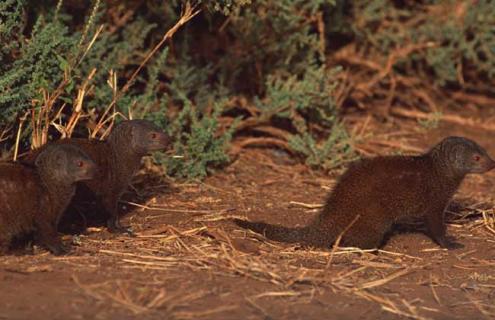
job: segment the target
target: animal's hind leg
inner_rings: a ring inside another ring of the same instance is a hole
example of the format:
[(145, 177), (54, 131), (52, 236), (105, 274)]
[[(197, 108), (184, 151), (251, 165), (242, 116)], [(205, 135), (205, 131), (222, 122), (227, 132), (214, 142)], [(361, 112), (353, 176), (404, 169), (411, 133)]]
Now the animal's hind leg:
[(342, 237), (341, 246), (357, 247), (361, 249), (373, 249), (378, 248), (382, 245), (384, 237), (386, 231), (385, 228), (381, 229), (377, 229), (366, 223), (358, 221), (355, 225), (348, 230)]
[(374, 233), (370, 232), (370, 233), (365, 236), (367, 237), (359, 237), (350, 239), (346, 239), (344, 242), (345, 246), (357, 247), (361, 249), (375, 249), (380, 247), (383, 241), (383, 234)]

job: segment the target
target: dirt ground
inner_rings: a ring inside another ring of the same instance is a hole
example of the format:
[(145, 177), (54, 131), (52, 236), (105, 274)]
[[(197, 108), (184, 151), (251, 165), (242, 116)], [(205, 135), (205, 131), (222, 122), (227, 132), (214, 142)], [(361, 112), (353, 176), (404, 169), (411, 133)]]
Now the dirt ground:
[[(111, 235), (103, 228), (90, 228), (86, 234), (65, 239), (74, 243), (69, 256), (55, 257), (41, 249), (35, 249), (34, 254), (18, 252), (0, 258), (0, 319), (326, 319), (484, 319), (495, 318), (495, 243), (493, 199), (495, 172), (466, 178), (450, 209), (448, 233), (465, 247), (449, 251), (441, 249), (420, 231), (394, 234), (380, 252), (365, 252), (357, 250), (316, 250), (270, 241), (234, 226), (227, 219), (234, 216), (293, 226), (305, 224), (314, 216), (341, 170), (325, 174), (308, 169), (279, 150), (248, 149), (239, 155), (231, 165), (208, 178), (202, 183), (148, 183), (140, 192), (155, 195), (137, 206), (126, 204), (131, 210), (123, 219), (139, 235), (135, 238)], [(377, 125), (363, 119), (349, 122), (355, 134), (365, 139), (356, 146), (362, 153), (368, 155), (424, 150), (448, 134), (462, 135), (475, 139), (495, 157), (494, 132), (481, 130), (475, 127), (441, 123), (437, 129), (419, 130), (417, 122), (409, 120)]]

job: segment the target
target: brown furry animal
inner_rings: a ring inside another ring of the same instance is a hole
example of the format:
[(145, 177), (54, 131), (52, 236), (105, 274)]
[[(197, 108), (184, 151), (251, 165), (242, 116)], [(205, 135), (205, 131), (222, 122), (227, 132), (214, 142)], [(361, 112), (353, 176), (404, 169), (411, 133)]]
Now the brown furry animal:
[(308, 226), (297, 228), (289, 228), (258, 222), (251, 222), (238, 219), (233, 219), (237, 225), (264, 234), (270, 239), (287, 242), (296, 242), (321, 247), (330, 247), (342, 233), (340, 245), (358, 247), (363, 249), (380, 247), (385, 235), (395, 222), (410, 217), (425, 217), (428, 234), (442, 247), (454, 247), (446, 238), (446, 229), (444, 221), (444, 211), (466, 174), (485, 172), (494, 168), (495, 163), (488, 155), (484, 149), (469, 139), (458, 137), (447, 137), (425, 154), (420, 156), (388, 156), (358, 161), (352, 164), (342, 176), (328, 198), (320, 215)]
[(35, 241), (49, 249), (54, 254), (58, 255), (67, 252), (57, 233), (57, 227), (60, 216), (70, 201), (75, 191), (75, 182), (92, 178), (96, 172), (96, 165), (87, 155), (78, 148), (67, 145), (46, 147), (35, 160), (34, 167), (30, 167), (14, 163), (0, 163), (0, 251), (7, 251), (12, 239), (23, 234), (34, 232)]
[[(49, 143), (58, 145), (67, 144), (76, 145), (89, 155), (99, 166), (100, 171), (95, 178), (82, 183), (96, 198), (99, 206), (108, 214), (107, 226), (111, 232), (130, 232), (129, 228), (120, 225), (118, 209), (118, 201), (130, 183), (133, 176), (140, 166), (142, 157), (153, 151), (163, 150), (169, 145), (169, 139), (162, 131), (150, 122), (145, 120), (128, 120), (120, 123), (114, 128), (106, 141), (101, 141), (82, 139), (64, 139)], [(33, 159), (42, 148), (35, 150), (21, 162), (25, 163), (32, 163)]]

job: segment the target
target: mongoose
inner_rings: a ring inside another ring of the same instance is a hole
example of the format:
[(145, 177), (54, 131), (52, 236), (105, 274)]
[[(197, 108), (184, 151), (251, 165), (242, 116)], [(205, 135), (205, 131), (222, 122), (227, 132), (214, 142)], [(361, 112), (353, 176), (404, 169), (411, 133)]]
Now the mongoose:
[[(106, 141), (102, 141), (72, 138), (59, 140), (48, 144), (65, 144), (76, 145), (89, 155), (101, 169), (94, 179), (82, 182), (83, 186), (78, 186), (78, 194), (81, 188), (88, 189), (95, 197), (98, 204), (108, 214), (107, 226), (110, 232), (122, 232), (131, 233), (128, 227), (121, 226), (119, 218), (118, 201), (130, 183), (133, 176), (140, 166), (142, 157), (153, 151), (164, 150), (169, 144), (168, 136), (152, 123), (145, 120), (125, 120), (115, 126)], [(43, 147), (32, 152), (22, 161), (26, 163), (32, 163), (33, 159)]]
[(484, 149), (471, 140), (460, 137), (447, 137), (425, 154), (417, 156), (385, 156), (357, 161), (350, 165), (329, 195), (322, 211), (307, 227), (291, 228), (263, 223), (234, 219), (237, 225), (263, 234), (270, 239), (286, 242), (295, 242), (318, 247), (330, 247), (342, 234), (340, 245), (356, 247), (364, 249), (378, 248), (382, 243), (385, 235), (396, 221), (410, 217), (424, 217), (428, 235), (442, 247), (453, 248), (454, 244), (446, 240), (446, 227), (444, 221), (444, 211), (466, 174), (486, 172), (494, 168), (495, 164)]
[(26, 166), (18, 163), (0, 163), (0, 252), (6, 252), (15, 237), (34, 232), (34, 241), (48, 248), (53, 254), (60, 255), (67, 251), (57, 233), (57, 227), (59, 219), (74, 194), (76, 187), (75, 182), (93, 178), (97, 170), (95, 163), (82, 151), (76, 147), (68, 145), (46, 147), (37, 157), (33, 167)]

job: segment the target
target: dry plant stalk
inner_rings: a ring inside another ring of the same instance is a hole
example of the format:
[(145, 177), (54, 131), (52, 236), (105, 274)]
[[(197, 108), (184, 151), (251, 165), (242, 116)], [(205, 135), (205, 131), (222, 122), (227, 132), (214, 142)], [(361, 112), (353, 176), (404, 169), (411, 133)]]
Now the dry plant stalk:
[[(23, 125), (27, 118), (28, 112), (21, 117), (19, 123), (19, 127), (17, 133), (15, 147), (13, 159), (13, 161), (16, 161), (17, 159), (19, 148), (20, 138), (22, 130)], [(1, 142), (1, 138), (0, 140)]]
[(327, 263), (326, 268), (329, 268), (331, 265), (334, 255), (334, 254), (339, 246), (340, 243), (344, 234), (354, 225), (361, 216), (359, 213), (346, 227), (338, 236), (332, 248), (332, 250)]
[[(52, 110), (55, 103), (63, 93), (66, 87), (70, 82), (72, 77), (71, 73), (74, 68), (80, 64), (93, 45), (103, 29), (103, 24), (95, 33), (92, 39), (86, 47), (85, 51), (73, 65), (71, 63), (64, 71), (64, 75), (63, 79), (56, 89), (51, 94), (42, 88), (43, 98), (43, 102), (37, 114), (35, 107), (31, 108), (31, 124), (33, 132), (31, 139), (31, 148), (35, 149), (40, 147), (48, 141), (48, 129), (52, 124), (65, 137), (70, 137), (81, 115), (82, 105), (84, 96), (87, 92), (86, 88), (96, 72), (96, 68), (92, 70), (84, 82), (82, 89), (79, 90), (74, 109), (67, 125), (55, 124), (55, 120), (59, 119), (62, 112), (66, 105), (64, 102), (54, 115)], [(33, 101), (34, 105), (40, 101)], [(16, 148), (18, 143), (17, 141)]]
[[(95, 33), (80, 55), (73, 60), (76, 60), (65, 69), (63, 79), (53, 92), (48, 92), (42, 88), (43, 101), (37, 111), (34, 106), (31, 110), (31, 124), (33, 132), (31, 139), (31, 148), (36, 149), (48, 142), (48, 133), (50, 126), (54, 126), (62, 135), (62, 137), (71, 137), (72, 134), (79, 121), (84, 115), (83, 109), (84, 99), (88, 91), (90, 91), (90, 83), (97, 71), (94, 67), (78, 90), (77, 95), (74, 99), (74, 106), (66, 124), (56, 123), (55, 121), (59, 119), (66, 105), (65, 102), (55, 113), (53, 109), (55, 104), (63, 93), (65, 89), (72, 79), (71, 71), (80, 64), (96, 41), (104, 28), (102, 24)], [(152, 49), (127, 81), (123, 88), (119, 91), (117, 87), (117, 76), (114, 72), (110, 74), (111, 86), (114, 92), (114, 95), (112, 100), (105, 110), (96, 126), (90, 134), (91, 138), (95, 138), (105, 124), (111, 122), (110, 126), (104, 130), (100, 138), (104, 138), (110, 132), (115, 117), (121, 114), (115, 110), (116, 103), (130, 87), (139, 73), (151, 58), (163, 45), (168, 40), (185, 24), (200, 12), (196, 7), (187, 2), (184, 7), (179, 20), (174, 26), (167, 31), (160, 42)], [(81, 47), (87, 35), (88, 27), (91, 23), (94, 16), (101, 1), (96, 1), (92, 11), (90, 19), (86, 26), (80, 42)], [(26, 119), (23, 116), (20, 120), (14, 156), (14, 161), (16, 160), (18, 152), (21, 133)], [(39, 101), (33, 101), (33, 105), (39, 103)], [(57, 6), (61, 6), (62, 1), (59, 1)], [(110, 110), (114, 111), (109, 115)]]
[(488, 212), (488, 210), (483, 210), (482, 213), (483, 221), (485, 226), (489, 231), (495, 235), (495, 208), (492, 208), (491, 213)]
[(12, 125), (6, 125), (2, 130), (0, 134), (0, 143), (9, 139), (9, 134), (13, 127)]
[[(120, 91), (116, 92), (113, 99), (106, 108), (95, 128), (91, 134), (91, 138), (95, 138), (98, 133), (106, 123), (114, 119), (115, 107), (118, 100), (126, 93), (133, 83), (138, 74), (151, 58), (163, 45), (169, 39), (184, 25), (201, 11), (200, 9), (196, 10), (196, 5), (192, 6), (190, 2), (186, 2), (181, 13), (181, 16), (177, 23), (166, 32), (160, 41), (146, 56), (141, 63), (132, 74)], [(114, 110), (113, 114), (109, 116), (110, 110)]]
[[(441, 121), (453, 124), (453, 125), (466, 126), (489, 131), (495, 131), (495, 124), (487, 123), (479, 119), (468, 118), (452, 114), (443, 114), (439, 117)], [(411, 118), (418, 120), (429, 120), (434, 119), (435, 115), (415, 110), (408, 110), (404, 108), (396, 108), (392, 110), (392, 114), (404, 117)]]

